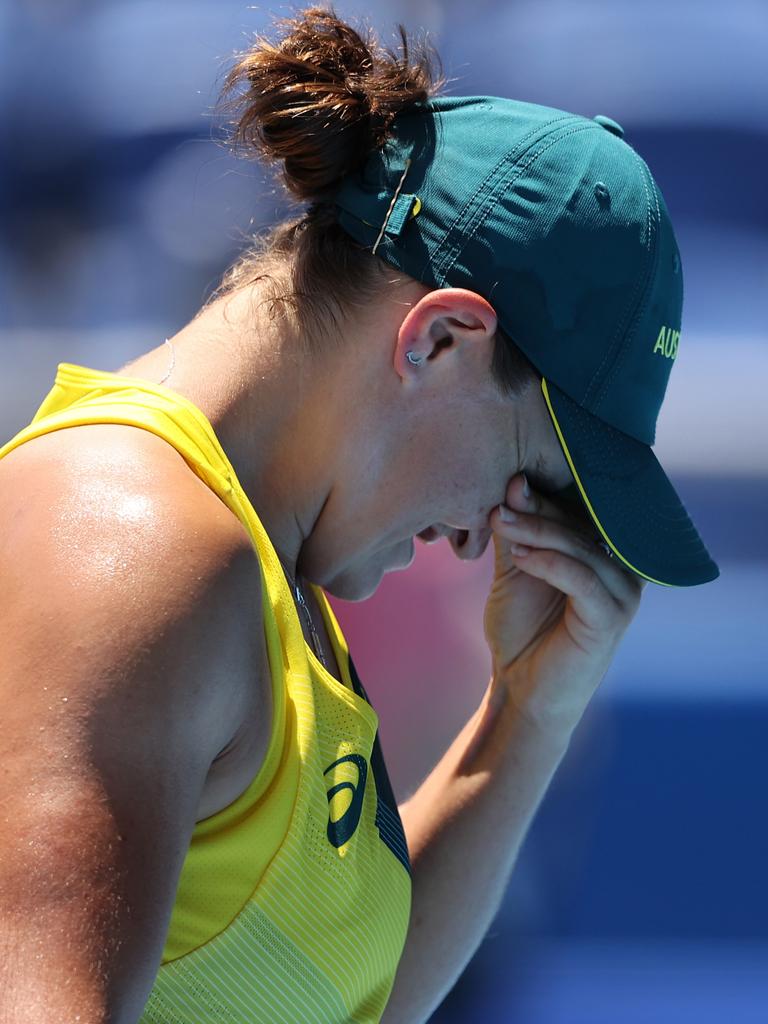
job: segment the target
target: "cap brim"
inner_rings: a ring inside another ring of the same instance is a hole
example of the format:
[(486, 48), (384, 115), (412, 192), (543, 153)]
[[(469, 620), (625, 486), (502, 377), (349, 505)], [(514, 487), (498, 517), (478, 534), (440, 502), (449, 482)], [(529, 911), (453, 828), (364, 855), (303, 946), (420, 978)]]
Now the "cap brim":
[(626, 567), (643, 578), (665, 586), (692, 586), (715, 580), (720, 574), (680, 499), (650, 447), (600, 420), (575, 402), (553, 383), (541, 378), (542, 391), (561, 446), (583, 501), (601, 536), (617, 559)]

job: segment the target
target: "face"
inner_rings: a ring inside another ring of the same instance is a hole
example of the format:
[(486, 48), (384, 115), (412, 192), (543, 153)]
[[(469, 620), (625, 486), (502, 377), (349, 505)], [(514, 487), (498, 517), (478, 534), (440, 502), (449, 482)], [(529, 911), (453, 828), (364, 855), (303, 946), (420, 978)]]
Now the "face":
[(397, 355), (381, 373), (387, 384), (369, 387), (370, 400), (350, 430), (344, 459), (345, 477), (338, 479), (313, 537), (306, 551), (307, 558), (322, 550), (324, 565), (305, 563), (305, 572), (334, 596), (356, 601), (372, 595), (385, 573), (409, 567), (417, 545), (445, 537), (460, 559), (479, 559), (491, 541), (490, 513), (504, 498), (511, 477), (525, 469), (534, 488), (551, 494), (573, 482), (537, 380), (519, 398), (499, 394), (489, 373), (496, 317), (486, 323), (463, 310), (464, 329), (451, 325), (454, 337), (435, 344), (448, 324), (420, 323), (411, 336), (405, 328), (401, 356), (421, 343), (425, 358), (417, 367)]

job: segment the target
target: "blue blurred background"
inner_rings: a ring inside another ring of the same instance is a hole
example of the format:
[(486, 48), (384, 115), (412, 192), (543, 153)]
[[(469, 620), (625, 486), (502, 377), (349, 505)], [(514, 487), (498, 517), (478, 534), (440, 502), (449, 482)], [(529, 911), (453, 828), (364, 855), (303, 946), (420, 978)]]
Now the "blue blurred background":
[[(435, 1016), (433, 1022), (522, 1021), (526, 1024), (718, 1024), (768, 1021), (768, 641), (768, 343), (768, 5), (763, 1), (644, 0), (530, 0), (521, 3), (396, 0), (376, 6), (338, 2), (341, 15), (367, 15), (389, 45), (399, 20), (411, 30), (426, 29), (443, 57), (451, 94), (494, 93), (616, 119), (649, 164), (664, 194), (682, 252), (686, 289), (681, 345), (658, 424), (656, 450), (722, 571), (716, 582), (690, 590), (647, 586), (639, 613), (577, 732), (530, 831), (499, 914), (472, 962)], [(211, 111), (230, 55), (290, 8), (216, 0), (93, 2), (82, 0), (7, 1), (0, 8), (0, 112), (4, 129), (0, 195), (0, 444), (27, 423), (51, 385), (60, 360), (110, 370), (158, 344), (192, 317), (247, 235), (287, 212), (277, 188), (255, 164), (234, 160), (212, 137)], [(477, 563), (460, 563), (445, 542), (420, 550), (409, 571), (389, 574), (373, 598), (361, 604), (333, 601), (381, 723), (382, 742), (397, 796), (409, 797), (477, 706), (491, 671), (482, 633), (482, 609), (492, 573), (491, 550)]]

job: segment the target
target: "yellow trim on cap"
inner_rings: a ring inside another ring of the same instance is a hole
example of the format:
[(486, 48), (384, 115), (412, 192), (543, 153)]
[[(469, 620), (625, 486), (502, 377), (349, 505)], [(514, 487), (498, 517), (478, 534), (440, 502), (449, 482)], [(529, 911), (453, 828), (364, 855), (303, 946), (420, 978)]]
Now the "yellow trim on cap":
[(665, 586), (674, 587), (678, 585), (664, 582), (651, 577), (634, 567), (615, 547), (603, 528), (586, 494), (574, 465), (553, 409), (547, 387), (547, 381), (542, 376), (541, 387), (562, 448), (574, 478), (591, 515), (605, 541), (617, 557), (635, 573), (652, 582)]

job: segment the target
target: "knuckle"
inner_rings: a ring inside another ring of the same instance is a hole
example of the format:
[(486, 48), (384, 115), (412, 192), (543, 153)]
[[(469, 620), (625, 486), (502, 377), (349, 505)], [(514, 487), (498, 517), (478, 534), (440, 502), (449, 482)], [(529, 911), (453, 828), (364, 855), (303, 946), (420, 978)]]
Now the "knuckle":
[(557, 557), (557, 552), (545, 547), (536, 547), (536, 553), (538, 558), (544, 568), (548, 571), (552, 570)]
[(585, 593), (589, 596), (593, 596), (598, 591), (600, 583), (599, 577), (597, 575), (594, 571), (585, 566), (582, 573), (582, 582)]
[(527, 532), (533, 537), (541, 541), (544, 531), (544, 523), (542, 519), (534, 515), (530, 516), (526, 516), (523, 522)]
[(601, 596), (603, 589), (602, 581), (597, 573), (593, 570), (584, 565), (581, 577), (582, 592), (586, 598), (591, 599)]
[(587, 556), (592, 555), (596, 552), (595, 542), (580, 531), (574, 531), (573, 536), (575, 545), (580, 554)]
[(630, 619), (633, 619), (638, 610), (641, 602), (641, 591), (637, 590), (630, 593), (630, 594), (622, 603), (622, 607), (626, 616)]

